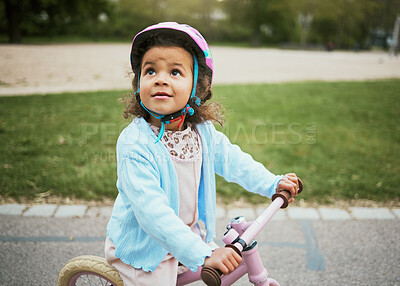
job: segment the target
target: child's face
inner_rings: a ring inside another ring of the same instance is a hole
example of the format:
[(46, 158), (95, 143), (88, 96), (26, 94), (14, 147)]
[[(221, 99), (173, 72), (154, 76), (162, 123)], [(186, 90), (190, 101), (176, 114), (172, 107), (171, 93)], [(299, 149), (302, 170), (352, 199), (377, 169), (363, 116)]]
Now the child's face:
[(176, 112), (185, 107), (189, 99), (191, 93), (193, 82), (193, 62), (192, 55), (184, 49), (179, 47), (153, 47), (144, 54), (141, 65), (140, 92), (141, 99), (144, 105), (149, 109), (157, 113), (165, 115)]

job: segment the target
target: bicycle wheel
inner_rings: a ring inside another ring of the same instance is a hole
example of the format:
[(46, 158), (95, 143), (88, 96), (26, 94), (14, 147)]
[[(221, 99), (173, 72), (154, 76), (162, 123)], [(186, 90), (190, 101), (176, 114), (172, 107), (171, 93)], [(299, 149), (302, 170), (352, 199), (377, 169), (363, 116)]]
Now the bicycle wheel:
[(82, 286), (86, 285), (119, 286), (123, 286), (123, 283), (121, 279), (117, 270), (109, 265), (104, 258), (96, 256), (88, 255), (76, 257), (66, 263), (61, 270), (58, 277), (58, 286), (70, 286), (77, 285)]

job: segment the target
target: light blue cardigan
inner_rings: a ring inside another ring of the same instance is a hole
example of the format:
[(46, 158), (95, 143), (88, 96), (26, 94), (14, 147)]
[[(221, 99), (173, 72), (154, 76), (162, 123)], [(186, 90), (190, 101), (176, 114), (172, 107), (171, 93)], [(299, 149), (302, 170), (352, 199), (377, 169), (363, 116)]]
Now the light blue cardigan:
[[(114, 205), (111, 217), (107, 226), (107, 235), (116, 246), (115, 255), (125, 263), (137, 268), (141, 268), (145, 271), (154, 271), (168, 253), (170, 253), (193, 272), (204, 263), (204, 258), (211, 255), (213, 248), (204, 243), (200, 237), (192, 232), (188, 226), (184, 224), (178, 216), (179, 212), (179, 195), (177, 175), (170, 155), (162, 142), (155, 143), (157, 137), (143, 118), (135, 118), (130, 125), (125, 128), (120, 135), (117, 144), (117, 187), (119, 192)], [(269, 197), (274, 193), (282, 176), (275, 176), (261, 164), (253, 160), (251, 156), (241, 151), (239, 147), (230, 143), (229, 139), (222, 133), (217, 131), (211, 123), (206, 123), (195, 126), (201, 138), (203, 156), (200, 185), (198, 192), (198, 205), (199, 219), (204, 222), (207, 230), (206, 242), (212, 241), (215, 236), (215, 212), (216, 198), (215, 173), (223, 177), (230, 182), (236, 182), (249, 191)]]

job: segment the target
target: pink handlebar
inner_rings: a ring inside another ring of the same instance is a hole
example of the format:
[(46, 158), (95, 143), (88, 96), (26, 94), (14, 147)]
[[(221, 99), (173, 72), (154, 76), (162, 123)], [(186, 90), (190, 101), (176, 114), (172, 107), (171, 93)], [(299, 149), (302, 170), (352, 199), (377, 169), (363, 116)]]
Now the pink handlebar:
[[(281, 191), (276, 193), (272, 196), (272, 203), (233, 243), (234, 244), (227, 244), (226, 247), (230, 247), (232, 248), (241, 255), (241, 253), (247, 244), (251, 242), (254, 238), (265, 226), (272, 218), (275, 213), (281, 208), (286, 208), (288, 205), (288, 201), (291, 196), (290, 192), (286, 190)], [(206, 266), (202, 268), (201, 277), (204, 283), (209, 286), (221, 286), (221, 278), (222, 272), (218, 269)], [(299, 186), (298, 194), (302, 193), (303, 187), (303, 182), (298, 178)]]

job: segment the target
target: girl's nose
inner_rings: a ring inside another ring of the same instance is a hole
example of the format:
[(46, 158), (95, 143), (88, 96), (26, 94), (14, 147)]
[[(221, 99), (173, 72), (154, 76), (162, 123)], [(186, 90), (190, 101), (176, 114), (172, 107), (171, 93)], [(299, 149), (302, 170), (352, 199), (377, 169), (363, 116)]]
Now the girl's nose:
[(167, 76), (165, 74), (161, 73), (162, 74), (158, 74), (155, 80), (155, 85), (159, 86), (162, 85), (166, 85), (166, 86), (168, 85)]

